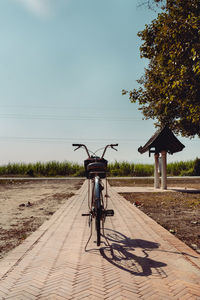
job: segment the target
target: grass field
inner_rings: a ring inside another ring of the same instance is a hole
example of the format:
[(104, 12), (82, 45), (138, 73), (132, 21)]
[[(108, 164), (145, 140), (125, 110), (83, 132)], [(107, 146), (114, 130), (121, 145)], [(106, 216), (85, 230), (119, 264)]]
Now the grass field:
[[(74, 163), (67, 161), (62, 162), (54, 161), (44, 163), (40, 162), (32, 163), (8, 163), (10, 164), (0, 166), (0, 176), (20, 176), (39, 177), (48, 176), (46, 177), (65, 176), (69, 176), (80, 177), (85, 176), (85, 172), (83, 164)], [(142, 164), (126, 162), (127, 161), (120, 162), (114, 161), (116, 162), (108, 164), (108, 176), (115, 177), (121, 176), (136, 177), (153, 176), (154, 172), (154, 164)], [(173, 176), (193, 176), (200, 175), (200, 159), (196, 159), (191, 161), (168, 163), (167, 170), (168, 175)]]

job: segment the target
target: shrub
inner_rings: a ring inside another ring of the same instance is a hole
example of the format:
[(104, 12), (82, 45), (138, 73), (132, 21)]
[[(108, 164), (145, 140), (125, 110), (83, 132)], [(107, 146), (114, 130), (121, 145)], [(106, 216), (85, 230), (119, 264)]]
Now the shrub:
[(135, 164), (135, 166), (134, 175), (140, 177), (138, 176), (142, 177), (145, 176), (143, 177), (148, 176), (153, 176), (154, 172), (154, 166), (150, 164)]
[(194, 162), (194, 175), (196, 176), (200, 176), (200, 159), (198, 158), (196, 158)]
[(183, 170), (180, 172), (180, 176), (194, 176), (194, 169), (192, 168), (188, 170)]
[(108, 175), (111, 176), (134, 176), (134, 165), (135, 164), (124, 161), (120, 162), (114, 161), (116, 162), (108, 164)]
[(29, 176), (32, 177), (34, 177), (35, 176), (34, 171), (32, 168), (30, 169), (25, 173)]
[(169, 163), (167, 166), (167, 174), (173, 176), (187, 176), (181, 174), (187, 174), (187, 172), (191, 173), (192, 168), (193, 170), (194, 165), (194, 161), (179, 161), (181, 162), (177, 162)]

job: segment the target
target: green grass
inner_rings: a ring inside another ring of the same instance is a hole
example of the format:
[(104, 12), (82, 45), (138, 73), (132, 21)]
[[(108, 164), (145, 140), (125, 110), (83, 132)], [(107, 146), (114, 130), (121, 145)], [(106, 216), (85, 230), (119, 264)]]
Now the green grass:
[(14, 175), (23, 176), (40, 177), (43, 176), (51, 177), (58, 176), (84, 176), (84, 167), (76, 163), (72, 163), (67, 161), (61, 162), (54, 161), (50, 161), (50, 162), (43, 163), (41, 162), (25, 164), (26, 163), (9, 163), (8, 165), (0, 166), (0, 176), (10, 176)]
[[(0, 176), (23, 176), (40, 177), (45, 176), (49, 177), (62, 176), (67, 176), (84, 177), (85, 173), (83, 165), (77, 163), (73, 163), (68, 161), (61, 162), (53, 161), (44, 163), (40, 162), (32, 163), (8, 163), (10, 164), (0, 166)], [(154, 164), (138, 164), (132, 163), (125, 161), (120, 162), (114, 161), (116, 162), (108, 164), (108, 176), (129, 177), (138, 177), (153, 176), (154, 172)], [(167, 167), (167, 171), (168, 175), (173, 176), (191, 176), (200, 175), (200, 159), (196, 158), (195, 160), (175, 162), (173, 163), (169, 163)]]
[(193, 174), (195, 161), (190, 160), (191, 161), (183, 161), (171, 163), (170, 162), (167, 166), (167, 173), (172, 176), (178, 176), (195, 175)]

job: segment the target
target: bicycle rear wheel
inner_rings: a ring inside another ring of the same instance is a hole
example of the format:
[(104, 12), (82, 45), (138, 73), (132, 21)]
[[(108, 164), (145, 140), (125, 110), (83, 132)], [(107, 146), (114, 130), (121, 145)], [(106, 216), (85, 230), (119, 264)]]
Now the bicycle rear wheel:
[(101, 240), (101, 222), (100, 213), (101, 212), (97, 211), (96, 220), (96, 225), (97, 239), (97, 246), (100, 246)]
[(101, 199), (101, 190), (100, 179), (99, 177), (95, 177), (94, 196), (95, 194), (95, 215), (96, 219), (95, 226), (96, 224), (97, 241), (97, 246), (100, 246), (101, 240), (101, 216), (102, 212)]

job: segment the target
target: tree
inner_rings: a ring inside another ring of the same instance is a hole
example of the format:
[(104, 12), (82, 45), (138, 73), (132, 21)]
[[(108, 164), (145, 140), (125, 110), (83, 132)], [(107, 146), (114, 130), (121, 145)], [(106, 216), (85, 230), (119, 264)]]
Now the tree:
[[(129, 94), (130, 102), (138, 102), (143, 113), (146, 119), (151, 118), (155, 120), (157, 126), (167, 125), (177, 133), (181, 133), (184, 136), (194, 137), (196, 135), (200, 136), (200, 0), (166, 0), (165, 4), (162, 8), (162, 12), (158, 15), (157, 19), (153, 20), (150, 25), (146, 25), (145, 29), (139, 32), (138, 36), (144, 41), (140, 49), (141, 58), (146, 58), (150, 60), (143, 77), (138, 80), (139, 88), (130, 91), (122, 90), (122, 94)], [(153, 1), (157, 3), (164, 1), (157, 0)]]

